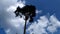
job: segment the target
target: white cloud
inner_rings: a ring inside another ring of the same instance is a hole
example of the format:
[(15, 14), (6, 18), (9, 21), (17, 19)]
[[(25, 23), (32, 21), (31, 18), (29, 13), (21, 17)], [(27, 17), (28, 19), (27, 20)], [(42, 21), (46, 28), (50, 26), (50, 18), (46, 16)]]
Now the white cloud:
[(10, 31), (10, 29), (5, 30), (6, 33), (9, 33)]
[(41, 13), (42, 13), (42, 10), (36, 10), (36, 14)]
[(53, 33), (57, 31), (57, 28), (54, 26), (50, 26), (46, 29), (50, 32)]
[[(19, 5), (22, 8), (23, 7), (26, 5), (24, 4), (25, 2), (17, 2), (17, 0), (0, 0), (0, 11), (1, 13), (0, 14), (2, 14), (2, 17), (0, 17), (0, 19), (3, 19), (1, 20), (2, 21), (2, 26), (5, 29), (5, 31), (7, 34), (15, 34), (18, 33), (18, 34), (23, 34), (23, 28), (24, 28), (24, 19), (19, 17), (15, 17), (15, 14), (13, 13), (16, 10), (16, 7)], [(48, 34), (48, 32), (47, 33), (45, 27), (47, 27), (47, 30), (52, 33), (54, 32), (57, 31), (57, 28), (60, 27), (60, 21), (56, 18), (56, 16), (52, 15), (52, 16), (50, 16), (49, 21), (48, 19), (47, 16), (44, 15), (44, 16), (40, 16), (40, 19), (37, 20), (38, 21), (38, 23), (35, 22), (30, 25), (30, 27), (26, 30), (30, 32), (30, 34), (34, 33), (34, 34), (42, 34), (45, 33), (45, 34)], [(41, 11), (40, 12), (37, 10), (36, 13), (42, 13)], [(48, 27), (47, 26), (48, 26)]]
[[(7, 34), (14, 34), (18, 33), (19, 34), (23, 34), (24, 22), (25, 22), (23, 18), (17, 17), (15, 17), (14, 11), (15, 11), (18, 5), (22, 8), (24, 6), (24, 2), (17, 2), (17, 0), (7, 0), (3, 1), (5, 0), (0, 0), (0, 5), (1, 9), (0, 7), (1, 14), (2, 16), (0, 18), (2, 22), (0, 24), (3, 24), (1, 26), (3, 27), (6, 33)], [(2, 12), (1, 10), (2, 7)]]
[(50, 24), (49, 22), (50, 27), (49, 25), (47, 29), (48, 31), (53, 33), (53, 32), (57, 31), (57, 28), (60, 27), (60, 22), (53, 14), (50, 18)]
[(6, 20), (9, 21), (9, 25), (10, 24), (15, 27), (16, 27), (16, 28), (21, 26), (21, 23), (23, 26), (25, 21), (21, 18), (16, 18), (12, 19), (14, 18)]
[(55, 17), (57, 16), (52, 15), (51, 17), (50, 15), (49, 21), (47, 17), (48, 16), (40, 16), (40, 19), (38, 19), (38, 23), (34, 22), (36, 23), (31, 24), (29, 28), (26, 30), (30, 32), (30, 34), (34, 33), (35, 34), (44, 34), (42, 33), (48, 34), (48, 32), (46, 32), (46, 28), (44, 27), (47, 27), (47, 31), (51, 32), (52, 33), (56, 32), (58, 27), (60, 27), (60, 21)]
[[(10, 31), (14, 31), (15, 30), (16, 32), (11, 32), (11, 34), (16, 33), (17, 32), (18, 34), (23, 34), (23, 29), (24, 29), (24, 23), (25, 22), (23, 18), (20, 18), (20, 17), (15, 17), (15, 15), (14, 12), (19, 5), (22, 8), (24, 5), (23, 3), (16, 3), (15, 5), (11, 6), (7, 9), (7, 11), (11, 17), (7, 18), (8, 23), (8, 21), (10, 26), (14, 27), (12, 28), (13, 30)], [(16, 28), (14, 29), (14, 28)], [(8, 34), (9, 34), (9, 33)]]
[(15, 11), (18, 6), (21, 8), (22, 8), (26, 5), (25, 4), (24, 2), (18, 2), (14, 5), (11, 5), (8, 9), (7, 7), (7, 11)]
[[(47, 27), (48, 19), (47, 20), (46, 16), (41, 16), (39, 20), (38, 19), (38, 23), (36, 23), (36, 22), (31, 25), (27, 30), (28, 31), (30, 31), (30, 34), (33, 32), (35, 34), (43, 34), (43, 33), (47, 34), (46, 30), (45, 32), (45, 27)], [(30, 30), (33, 29), (33, 31)]]

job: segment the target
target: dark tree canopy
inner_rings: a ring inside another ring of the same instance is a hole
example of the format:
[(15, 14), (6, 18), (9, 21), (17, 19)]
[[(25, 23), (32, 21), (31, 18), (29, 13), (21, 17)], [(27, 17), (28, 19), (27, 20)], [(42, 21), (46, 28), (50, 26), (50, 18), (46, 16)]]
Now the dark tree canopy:
[[(16, 14), (16, 18), (18, 16), (22, 17), (23, 14), (25, 16), (25, 20), (27, 21), (29, 17), (30, 18), (29, 22), (32, 22), (33, 21), (33, 17), (37, 16), (36, 15), (35, 10), (36, 12), (36, 10), (35, 6), (31, 5), (27, 5), (25, 6), (22, 8), (21, 8), (18, 6), (16, 11), (14, 13)], [(22, 15), (21, 16), (21, 14), (22, 14)]]

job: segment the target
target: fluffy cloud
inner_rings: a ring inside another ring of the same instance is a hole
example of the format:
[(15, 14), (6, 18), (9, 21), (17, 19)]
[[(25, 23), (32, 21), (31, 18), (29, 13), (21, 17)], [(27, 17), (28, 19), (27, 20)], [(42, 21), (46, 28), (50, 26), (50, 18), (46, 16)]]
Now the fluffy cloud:
[[(35, 34), (43, 34), (43, 33), (47, 34), (46, 29), (45, 31), (45, 27), (47, 27), (48, 19), (47, 20), (46, 16), (41, 16), (39, 20), (38, 19), (38, 23), (36, 23), (36, 22), (31, 25), (27, 30), (28, 31), (30, 31), (30, 34), (34, 33)], [(32, 30), (33, 30), (33, 31), (32, 32)]]
[[(22, 1), (24, 2), (17, 2), (17, 0), (0, 0), (0, 24), (4, 29), (7, 34), (14, 34), (18, 33), (19, 34), (23, 34), (24, 22), (25, 22), (23, 18), (17, 17), (15, 17), (14, 11), (15, 11), (17, 6), (20, 6), (21, 8), (26, 5), (24, 3), (26, 2)], [(57, 29), (59, 26), (60, 28), (60, 21), (56, 18), (57, 17), (53, 15), (51, 16), (50, 16), (49, 20), (48, 17), (44, 15), (45, 16), (40, 16), (40, 17), (37, 21), (39, 22), (37, 23), (36, 21), (30, 25), (28, 29), (26, 30), (28, 33), (28, 30), (30, 34), (48, 34), (48, 32), (46, 32), (46, 28), (49, 32), (53, 33), (58, 30)], [(37, 15), (38, 14), (42, 13), (42, 11), (40, 11), (36, 10)], [(36, 17), (37, 17), (37, 16), (36, 15)]]
[(57, 28), (60, 27), (60, 22), (53, 14), (50, 18), (50, 22), (48, 27), (47, 30), (53, 33), (53, 32), (57, 31)]
[[(48, 19), (47, 16), (40, 16), (40, 19), (36, 20), (38, 21), (38, 23), (34, 22), (36, 23), (31, 24), (29, 28), (26, 30), (30, 32), (30, 34), (33, 34), (31, 33), (36, 34), (48, 34), (48, 32), (46, 32), (48, 31), (52, 33), (56, 32), (58, 27), (60, 27), (60, 21), (56, 18), (57, 17), (53, 15), (49, 17), (51, 18)], [(47, 31), (45, 30), (47, 29)]]
[[(8, 18), (7, 19), (8, 22), (9, 22), (9, 25), (11, 26), (10, 29), (11, 31), (8, 33), (7, 34), (10, 34), (11, 33), (11, 34), (15, 34), (18, 33), (18, 34), (23, 34), (23, 29), (24, 29), (24, 22), (25, 22), (23, 18), (20, 18), (20, 17), (15, 17), (14, 10), (16, 10), (17, 6), (19, 6), (22, 8), (24, 5), (22, 3), (18, 3), (16, 5), (13, 6), (11, 6), (7, 9), (7, 11), (9, 13), (9, 16), (12, 16)], [(21, 5), (20, 4), (21, 4)], [(21, 6), (22, 5), (22, 6)]]
[(6, 33), (7, 34), (14, 34), (18, 33), (19, 34), (23, 34), (24, 22), (25, 22), (23, 18), (17, 17), (15, 17), (14, 11), (16, 10), (17, 6), (20, 6), (21, 8), (25, 5), (22, 3), (26, 3), (24, 2), (19, 1), (21, 2), (17, 2), (17, 0), (7, 0), (3, 1), (5, 0), (0, 0), (0, 24), (2, 27), (2, 29), (3, 27)]

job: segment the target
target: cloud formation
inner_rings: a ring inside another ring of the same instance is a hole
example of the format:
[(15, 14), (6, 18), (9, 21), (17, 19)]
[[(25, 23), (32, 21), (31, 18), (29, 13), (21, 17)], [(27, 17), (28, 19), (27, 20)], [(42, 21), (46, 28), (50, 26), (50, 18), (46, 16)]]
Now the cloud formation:
[(4, 27), (4, 29), (6, 33), (7, 34), (14, 34), (18, 33), (19, 34), (23, 34), (24, 22), (25, 22), (23, 18), (17, 17), (15, 17), (14, 11), (16, 10), (17, 6), (20, 6), (22, 8), (24, 6), (23, 2), (17, 2), (17, 0), (7, 0), (3, 1), (5, 0), (0, 0), (0, 8), (1, 6), (0, 11), (0, 24), (3, 29)]
[[(34, 33), (34, 34), (48, 34), (48, 32), (51, 32), (52, 34), (57, 31), (57, 28), (60, 27), (60, 21), (56, 18), (56, 16), (53, 15), (51, 16), (50, 17), (48, 20), (47, 16), (41, 16), (40, 19), (37, 20), (38, 21), (38, 23), (35, 22), (35, 23), (32, 24), (32, 25), (30, 25), (30, 27), (26, 30), (30, 32), (30, 34)], [(46, 31), (46, 30), (48, 30)], [(47, 32), (47, 31), (49, 31)]]
[[(17, 2), (17, 0), (0, 0), (0, 24), (2, 26), (2, 28), (4, 28), (5, 31), (6, 32), (6, 34), (15, 34), (18, 33), (18, 34), (23, 34), (24, 23), (25, 22), (23, 18), (20, 18), (20, 17), (15, 17), (14, 11), (16, 10), (17, 6), (20, 6), (21, 8), (25, 6), (25, 2)], [(47, 31), (51, 32), (52, 33), (56, 32), (58, 27), (60, 27), (60, 21), (57, 19), (55, 15), (52, 15), (48, 18), (46, 15), (40, 16), (40, 18), (37, 21), (38, 21), (38, 23), (36, 21), (30, 25), (26, 31), (29, 32), (30, 34), (48, 34), (48, 32)], [(41, 9), (40, 11), (37, 10), (36, 11), (37, 14), (42, 13)], [(46, 30), (48, 30), (46, 31)], [(37, 17), (37, 16), (36, 17)]]

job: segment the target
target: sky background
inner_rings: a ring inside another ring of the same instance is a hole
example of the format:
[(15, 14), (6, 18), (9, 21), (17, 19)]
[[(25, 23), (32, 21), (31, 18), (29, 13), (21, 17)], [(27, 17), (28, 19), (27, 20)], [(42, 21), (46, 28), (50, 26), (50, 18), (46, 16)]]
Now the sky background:
[(17, 0), (0, 0), (0, 34), (14, 34), (18, 33), (19, 34), (23, 34), (24, 25), (24, 21), (25, 22), (23, 18), (25, 17), (21, 18), (19, 17), (15, 17), (14, 11), (16, 10), (17, 6), (24, 7), (26, 5), (31, 5), (31, 4), (35, 6), (36, 8), (36, 17), (34, 18), (34, 22), (32, 23), (27, 22), (27, 27), (26, 34), (33, 34), (31, 33), (38, 34), (60, 34), (60, 0), (21, 0), (23, 1)]

